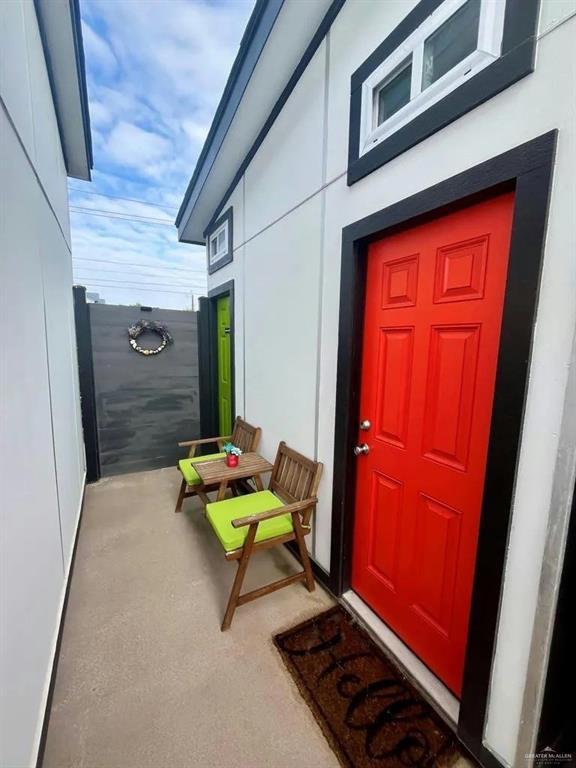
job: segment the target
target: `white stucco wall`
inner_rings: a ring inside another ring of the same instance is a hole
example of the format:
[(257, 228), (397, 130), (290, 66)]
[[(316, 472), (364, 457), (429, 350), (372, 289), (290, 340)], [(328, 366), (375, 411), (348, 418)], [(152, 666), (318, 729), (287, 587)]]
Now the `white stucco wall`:
[(415, 4), (416, 0), (375, 3), (370, 0), (348, 0), (234, 193), (235, 247), (242, 250), (242, 258), (210, 277), (210, 288), (233, 277), (236, 281), (237, 312), (242, 311), (245, 335), (236, 339), (236, 363), (241, 355), (245, 417), (263, 427), (263, 451), (272, 458), (278, 439), (284, 439), (305, 453), (313, 451), (325, 465), (312, 550), (315, 561), (328, 570), (330, 566), (331, 501), (342, 227), (551, 130), (559, 129), (558, 147), (524, 425), (484, 743), (506, 764), (524, 763), (516, 749), (552, 487), (576, 311), (576, 243), (573, 222), (576, 200), (573, 170), (576, 157), (576, 118), (573, 95), (576, 78), (573, 53), (576, 1), (543, 0), (535, 72), (350, 187), (346, 185), (350, 75)]
[(1, 617), (0, 694), (0, 765), (4, 768), (22, 768), (35, 763), (62, 604), (82, 494), (85, 465), (79, 405), (66, 173), (34, 6), (32, 0), (14, 0), (0, 4), (0, 322), (4, 330), (0, 354), (0, 509), (1, 513), (0, 562)]
[(320, 46), (246, 171), (245, 178), (245, 202), (246, 240), (253, 237), (304, 200), (322, 185), (323, 147), (323, 126), (325, 70), (325, 42)]
[[(318, 305), (318, 260), (309, 258), (310, 249), (320, 249), (320, 201), (315, 197), (251, 241), (245, 248), (247, 274), (245, 292), (245, 397), (247, 418), (257, 420), (262, 429), (262, 450), (268, 455), (274, 455), (279, 441), (284, 440), (309, 455), (314, 453), (316, 394), (315, 388), (317, 347)], [(275, 393), (269, 392), (272, 385)]]

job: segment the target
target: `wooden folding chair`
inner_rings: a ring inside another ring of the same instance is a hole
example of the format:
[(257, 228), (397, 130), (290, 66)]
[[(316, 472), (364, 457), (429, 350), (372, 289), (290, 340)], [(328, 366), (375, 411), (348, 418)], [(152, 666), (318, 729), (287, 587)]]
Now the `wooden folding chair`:
[[(309, 591), (316, 588), (304, 537), (311, 531), (310, 520), (317, 501), (316, 495), (323, 467), (321, 463), (308, 459), (281, 442), (277, 454), (267, 490), (208, 504), (206, 508), (207, 518), (212, 526), (224, 550), (226, 559), (238, 561), (238, 567), (221, 628), (223, 632), (230, 627), (236, 607), (296, 582), (304, 580)], [(240, 593), (250, 557), (254, 552), (276, 546), (292, 540), (297, 542), (303, 570), (242, 595)]]
[[(210, 500), (206, 493), (216, 488), (204, 486), (199, 476), (192, 465), (192, 458), (195, 462), (212, 460), (224, 457), (225, 453), (221, 452), (225, 442), (231, 442), (245, 453), (256, 451), (261, 437), (261, 428), (255, 427), (237, 416), (234, 422), (232, 435), (178, 442), (179, 447), (190, 447), (188, 459), (183, 459), (178, 462), (178, 468), (183, 476), (176, 505), (174, 512), (180, 512), (185, 498), (197, 495), (206, 506)], [(211, 443), (217, 445), (220, 452), (199, 457), (194, 457), (197, 446)]]

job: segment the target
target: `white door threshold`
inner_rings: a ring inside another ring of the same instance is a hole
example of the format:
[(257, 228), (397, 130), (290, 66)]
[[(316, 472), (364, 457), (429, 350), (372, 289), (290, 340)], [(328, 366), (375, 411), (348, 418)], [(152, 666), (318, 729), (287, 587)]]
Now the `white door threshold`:
[(376, 614), (354, 591), (350, 590), (342, 595), (341, 600), (388, 655), (393, 659), (421, 693), (444, 718), (454, 730), (457, 726), (460, 702), (452, 693), (408, 647)]

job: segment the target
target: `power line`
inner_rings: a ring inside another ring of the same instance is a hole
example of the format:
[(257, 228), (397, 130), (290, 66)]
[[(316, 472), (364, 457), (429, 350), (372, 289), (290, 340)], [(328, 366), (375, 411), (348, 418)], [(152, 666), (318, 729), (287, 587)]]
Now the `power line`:
[(104, 217), (114, 219), (122, 220), (135, 223), (151, 225), (161, 225), (173, 227), (175, 225), (167, 220), (148, 220), (144, 219), (138, 220), (133, 217), (128, 217), (120, 215), (108, 213), (106, 214), (94, 212), (88, 212), (89, 209), (84, 210), (70, 207), (70, 211), (84, 215), (91, 215), (97, 217)]
[(185, 291), (195, 290), (198, 288), (203, 287), (198, 284), (190, 285), (180, 285), (164, 283), (134, 283), (130, 281), (115, 281), (100, 279), (91, 280), (85, 276), (74, 275), (74, 280), (82, 280), (90, 282), (92, 284), (97, 284), (106, 285), (106, 287), (118, 287), (127, 286), (136, 288), (141, 287), (147, 289), (151, 287), (161, 289), (165, 287), (168, 288), (181, 288)]
[[(116, 280), (108, 278), (96, 278), (95, 281), (108, 283), (112, 285), (121, 285), (132, 284), (138, 286), (174, 287), (181, 287), (190, 290), (193, 284), (157, 282), (149, 281), (145, 283), (139, 283), (133, 280)], [(82, 276), (76, 276), (77, 279), (91, 279), (90, 277)], [(199, 286), (199, 283), (194, 284)]]
[(98, 280), (99, 282), (114, 283), (130, 283), (133, 285), (163, 285), (180, 288), (187, 288), (191, 285), (204, 285), (204, 281), (200, 280), (188, 281), (184, 283), (171, 282), (167, 280), (158, 279), (156, 280), (152, 278), (150, 280), (140, 281), (130, 277), (122, 277), (118, 280), (112, 277), (101, 277), (97, 275), (79, 275), (75, 272), (76, 277), (80, 277), (84, 280)]
[(167, 218), (162, 218), (130, 213), (131, 212), (116, 211), (107, 209), (89, 208), (76, 205), (72, 206), (77, 212), (102, 213), (111, 214), (121, 216), (128, 216), (132, 218), (148, 220), (156, 222), (163, 222), (172, 224), (171, 220)]
[(88, 190), (81, 190), (74, 187), (69, 187), (69, 190), (81, 194), (88, 194), (105, 197), (107, 198), (146, 204), (152, 207), (156, 207), (160, 209), (165, 208), (169, 208), (174, 210), (178, 210), (178, 206), (175, 206), (167, 204), (152, 202), (146, 200), (126, 197)]
[(133, 218), (172, 223), (171, 219), (150, 216), (143, 214), (134, 214), (130, 212), (118, 211), (108, 209), (88, 208), (73, 204), (71, 205), (78, 211), (88, 212), (109, 213), (116, 215), (129, 216)]
[[(85, 261), (105, 263), (115, 264), (125, 266), (145, 267), (150, 268), (157, 268), (152, 265), (129, 262), (120, 262), (113, 260), (92, 258), (80, 257), (73, 256), (73, 261)], [(161, 268), (168, 270), (205, 273), (205, 269), (197, 270), (189, 268), (165, 266)]]
[(99, 280), (101, 279), (92, 280), (84, 276), (75, 276), (76, 280), (90, 281), (92, 283), (100, 283), (109, 287), (142, 287), (146, 288), (151, 287), (160, 290), (164, 288), (181, 288), (184, 290), (195, 290), (206, 287), (204, 285), (198, 284), (193, 284), (185, 285), (166, 283), (156, 283), (152, 282), (146, 283), (132, 283), (128, 281), (114, 281), (106, 279)]
[[(103, 268), (98, 266), (78, 265), (78, 269), (87, 270), (96, 270), (97, 274), (108, 273), (121, 277), (127, 277), (132, 280), (132, 274), (124, 270), (112, 270), (108, 268)], [(136, 273), (133, 277), (141, 277), (150, 279), (161, 278), (172, 278), (176, 279), (181, 277), (182, 280), (191, 279), (195, 279), (192, 274), (190, 275), (180, 275), (152, 274)], [(201, 270), (194, 274), (200, 275), (203, 274)]]
[(102, 285), (97, 283), (89, 282), (88, 285), (95, 288), (101, 289), (124, 290), (138, 290), (159, 293), (170, 293), (184, 296), (188, 296), (194, 293), (194, 290), (182, 291), (178, 291), (167, 289), (140, 288), (136, 288), (129, 286), (114, 286)]

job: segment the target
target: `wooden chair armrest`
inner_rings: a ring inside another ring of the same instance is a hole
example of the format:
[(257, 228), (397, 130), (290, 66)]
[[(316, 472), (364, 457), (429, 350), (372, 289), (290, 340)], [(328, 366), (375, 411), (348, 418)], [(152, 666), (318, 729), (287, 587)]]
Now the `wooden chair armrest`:
[(317, 503), (317, 498), (313, 497), (302, 501), (286, 505), (281, 507), (266, 511), (253, 515), (231, 521), (232, 527), (237, 528), (254, 524), (286, 514), (291, 514), (295, 512), (302, 512)]
[(231, 436), (219, 436), (215, 437), (186, 441), (178, 442), (178, 447), (186, 447), (198, 445), (211, 443), (215, 443), (220, 444), (231, 439)]

